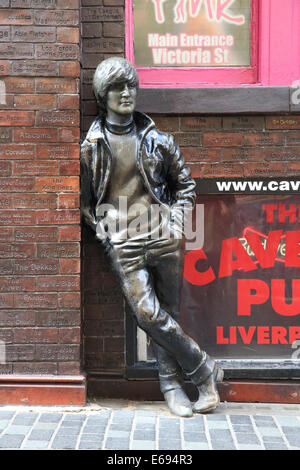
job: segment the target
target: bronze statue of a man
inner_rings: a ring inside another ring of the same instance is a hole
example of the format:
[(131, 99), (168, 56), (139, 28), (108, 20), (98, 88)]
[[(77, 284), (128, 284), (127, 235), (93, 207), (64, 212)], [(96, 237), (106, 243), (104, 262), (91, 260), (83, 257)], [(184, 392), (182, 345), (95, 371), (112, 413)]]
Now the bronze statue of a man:
[[(160, 388), (172, 413), (185, 417), (192, 416), (193, 412), (207, 412), (215, 409), (220, 401), (215, 382), (223, 380), (223, 372), (209, 356), (181, 328), (178, 323), (181, 278), (183, 265), (181, 223), (186, 208), (192, 209), (195, 199), (195, 183), (173, 137), (156, 129), (154, 123), (147, 115), (135, 111), (136, 99), (139, 83), (136, 69), (124, 58), (112, 57), (100, 63), (96, 70), (93, 83), (94, 91), (99, 107), (99, 115), (92, 124), (82, 145), (81, 153), (82, 197), (82, 211), (85, 221), (96, 233), (96, 237), (103, 245), (123, 294), (139, 326), (152, 338), (155, 345), (159, 371)], [(199, 391), (199, 400), (192, 406), (183, 388), (183, 376), (191, 379)], [(138, 231), (136, 221), (137, 207), (140, 215)], [(154, 207), (159, 208), (160, 212), (154, 211)]]

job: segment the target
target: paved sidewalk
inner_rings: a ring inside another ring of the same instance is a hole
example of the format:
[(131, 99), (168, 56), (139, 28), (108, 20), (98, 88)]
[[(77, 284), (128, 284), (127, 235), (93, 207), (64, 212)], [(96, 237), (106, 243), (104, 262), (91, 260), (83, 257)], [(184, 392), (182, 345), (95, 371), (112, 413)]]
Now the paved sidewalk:
[(158, 402), (135, 402), (116, 400), (101, 400), (101, 402), (90, 403), (85, 407), (46, 407), (4, 406), (0, 407), (0, 449), (20, 449), (24, 450), (57, 449), (142, 450), (286, 450), (300, 450), (300, 405), (279, 405), (223, 403), (213, 414), (197, 415), (188, 419), (173, 417), (168, 411), (164, 403)]

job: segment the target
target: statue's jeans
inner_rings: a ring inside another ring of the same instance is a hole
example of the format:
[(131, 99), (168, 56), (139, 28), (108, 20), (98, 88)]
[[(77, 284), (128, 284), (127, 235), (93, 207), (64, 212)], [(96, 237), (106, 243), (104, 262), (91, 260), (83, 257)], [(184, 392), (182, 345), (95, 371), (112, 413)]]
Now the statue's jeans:
[(182, 370), (197, 385), (213, 372), (214, 361), (207, 359), (206, 354), (191, 337), (184, 333), (178, 322), (180, 303), (180, 292), (183, 267), (182, 240), (173, 238), (168, 239), (128, 240), (113, 245), (110, 241), (103, 242), (108, 257), (123, 294), (138, 324), (153, 340), (156, 344), (156, 351), (159, 369), (161, 392), (165, 392), (179, 387), (182, 382)]

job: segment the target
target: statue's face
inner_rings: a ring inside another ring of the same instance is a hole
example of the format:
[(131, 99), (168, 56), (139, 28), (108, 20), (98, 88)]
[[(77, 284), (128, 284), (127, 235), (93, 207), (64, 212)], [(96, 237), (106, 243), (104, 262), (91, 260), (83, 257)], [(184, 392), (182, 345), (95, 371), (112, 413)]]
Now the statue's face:
[(125, 81), (125, 82), (113, 84), (109, 89), (107, 96), (106, 106), (108, 112), (111, 111), (115, 112), (115, 113), (124, 115), (133, 113), (136, 105), (137, 88), (129, 83)]

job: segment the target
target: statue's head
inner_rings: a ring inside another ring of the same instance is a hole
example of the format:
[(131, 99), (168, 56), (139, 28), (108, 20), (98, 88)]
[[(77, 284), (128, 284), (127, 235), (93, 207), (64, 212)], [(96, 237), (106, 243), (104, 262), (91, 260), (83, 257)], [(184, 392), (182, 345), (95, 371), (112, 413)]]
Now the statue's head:
[(111, 57), (101, 62), (96, 69), (93, 80), (93, 86), (94, 92), (100, 111), (104, 114), (107, 110), (108, 103), (113, 103), (113, 93), (116, 93), (126, 85), (127, 88), (131, 96), (130, 100), (134, 101), (130, 104), (128, 100), (128, 106), (125, 106), (127, 102), (123, 100), (125, 104), (118, 107), (118, 111), (120, 114), (132, 112), (135, 106), (135, 98), (139, 87), (139, 81), (137, 72), (133, 65), (126, 59), (119, 57)]

